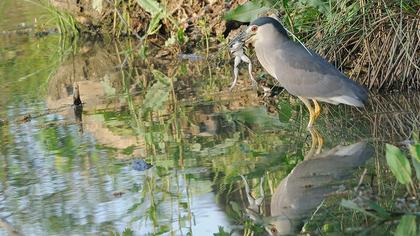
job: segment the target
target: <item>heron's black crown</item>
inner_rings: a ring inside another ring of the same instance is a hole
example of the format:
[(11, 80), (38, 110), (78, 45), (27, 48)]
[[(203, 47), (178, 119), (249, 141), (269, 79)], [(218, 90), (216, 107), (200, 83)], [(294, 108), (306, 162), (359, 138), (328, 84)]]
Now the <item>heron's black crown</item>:
[(283, 35), (287, 37), (288, 37), (287, 31), (284, 28), (280, 22), (276, 19), (272, 17), (260, 17), (250, 23), (250, 25), (254, 25), (261, 26), (267, 24), (272, 24), (276, 29), (278, 31)]

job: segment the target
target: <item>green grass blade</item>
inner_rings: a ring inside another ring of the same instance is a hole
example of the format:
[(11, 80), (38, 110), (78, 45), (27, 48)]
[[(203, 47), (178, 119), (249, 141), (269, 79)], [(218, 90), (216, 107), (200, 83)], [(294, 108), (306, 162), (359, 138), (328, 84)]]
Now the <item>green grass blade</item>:
[(157, 1), (153, 0), (137, 0), (137, 2), (142, 8), (153, 16), (157, 15), (158, 14), (163, 11), (163, 9)]
[(416, 143), (416, 144), (410, 146), (409, 148), (412, 159), (412, 161), (414, 168), (416, 172), (416, 176), (419, 181), (420, 179), (420, 144)]

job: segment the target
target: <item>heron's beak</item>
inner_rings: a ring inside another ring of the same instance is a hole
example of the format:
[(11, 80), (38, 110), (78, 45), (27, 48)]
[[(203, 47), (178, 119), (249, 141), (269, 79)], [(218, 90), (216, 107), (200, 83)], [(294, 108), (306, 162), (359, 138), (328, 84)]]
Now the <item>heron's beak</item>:
[(245, 30), (243, 38), (244, 36), (243, 42), (244, 40), (245, 45), (252, 44), (255, 40), (256, 33), (251, 31), (251, 27), (249, 27)]
[(246, 31), (243, 31), (239, 33), (229, 44), (229, 46), (231, 46), (238, 42), (239, 42), (243, 43), (245, 40), (245, 38), (246, 34), (245, 36)]
[(245, 45), (252, 44), (255, 40), (255, 36), (257, 35), (253, 34), (249, 34), (246, 40), (245, 41)]
[(240, 32), (229, 44), (229, 47), (237, 42), (241, 42), (246, 44), (251, 43), (255, 40), (254, 39), (255, 34), (252, 33), (249, 29), (249, 28), (244, 31)]

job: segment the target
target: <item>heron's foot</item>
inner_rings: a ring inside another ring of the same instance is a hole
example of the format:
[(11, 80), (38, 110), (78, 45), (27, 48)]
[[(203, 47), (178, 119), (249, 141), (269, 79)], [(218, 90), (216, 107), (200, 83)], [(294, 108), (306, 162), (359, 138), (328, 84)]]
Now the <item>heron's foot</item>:
[(312, 128), (308, 128), (309, 133), (310, 131), (312, 143), (311, 141), (311, 147), (307, 154), (306, 154), (304, 159), (306, 160), (311, 158), (314, 154), (318, 154), (321, 153), (324, 141), (323, 137), (321, 135), (318, 130), (314, 127), (310, 127)]
[(310, 112), (310, 119), (308, 124), (308, 128), (313, 128), (313, 126), (315, 122), (319, 117), (319, 116), (321, 113), (321, 108), (319, 104), (316, 100), (312, 99), (312, 100), (314, 104), (314, 108), (313, 110), (309, 110)]
[(309, 112), (310, 116), (309, 118), (309, 122), (307, 126), (308, 129), (311, 129), (313, 126), (316, 119), (316, 117), (314, 109), (311, 104), (309, 100), (309, 99), (299, 96), (298, 97), (304, 104), (307, 108)]

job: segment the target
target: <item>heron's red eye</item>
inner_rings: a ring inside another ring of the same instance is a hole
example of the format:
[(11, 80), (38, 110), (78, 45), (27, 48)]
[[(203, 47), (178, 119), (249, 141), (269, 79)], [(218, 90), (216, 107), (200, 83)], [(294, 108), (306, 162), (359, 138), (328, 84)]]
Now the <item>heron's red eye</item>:
[(251, 27), (251, 31), (255, 33), (257, 31), (258, 27), (258, 26), (255, 25)]
[(273, 228), (270, 229), (270, 230), (272, 234), (276, 234), (277, 233), (277, 229), (273, 227)]

